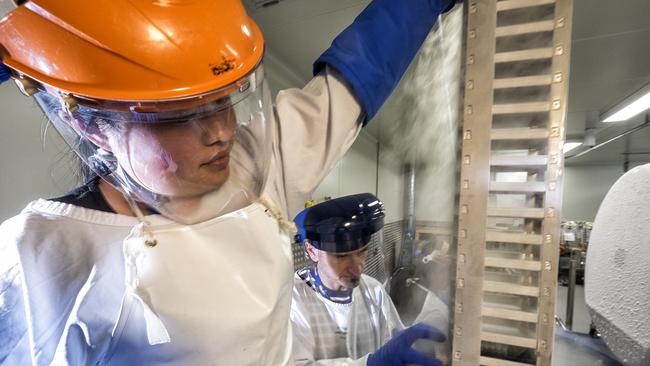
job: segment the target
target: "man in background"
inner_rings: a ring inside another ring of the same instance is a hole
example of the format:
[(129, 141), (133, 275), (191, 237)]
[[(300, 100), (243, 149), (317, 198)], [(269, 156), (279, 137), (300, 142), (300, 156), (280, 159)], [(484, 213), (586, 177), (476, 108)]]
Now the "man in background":
[(380, 230), (384, 223), (384, 206), (373, 194), (365, 193), (338, 198), (308, 207), (297, 215), (295, 220), (298, 230), (296, 238), (314, 264), (295, 273), (291, 315), (294, 338), (294, 360), (297, 365), (367, 365), (371, 366), (412, 364), (423, 365), (442, 365), (433, 355), (425, 355), (414, 350), (411, 346), (417, 338), (427, 338), (439, 342), (444, 341), (445, 336), (438, 330), (420, 323), (405, 329), (389, 296), (380, 282), (363, 273), (372, 234)]

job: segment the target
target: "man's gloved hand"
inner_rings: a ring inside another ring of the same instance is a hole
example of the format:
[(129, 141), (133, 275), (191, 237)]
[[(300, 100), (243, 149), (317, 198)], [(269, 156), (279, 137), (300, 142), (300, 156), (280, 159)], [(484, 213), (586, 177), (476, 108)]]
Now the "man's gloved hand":
[(445, 335), (436, 329), (421, 323), (419, 323), (408, 328), (398, 333), (389, 341), (374, 353), (370, 354), (367, 362), (367, 366), (398, 366), (410, 364), (429, 366), (442, 366), (442, 363), (432, 355), (426, 355), (418, 352), (410, 346), (418, 339), (429, 339), (438, 342), (442, 342), (446, 339)]

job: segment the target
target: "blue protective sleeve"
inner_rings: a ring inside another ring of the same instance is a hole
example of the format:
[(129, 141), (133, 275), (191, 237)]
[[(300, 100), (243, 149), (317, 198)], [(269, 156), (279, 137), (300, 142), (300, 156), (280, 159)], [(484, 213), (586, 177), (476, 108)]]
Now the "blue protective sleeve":
[(10, 75), (11, 75), (10, 69), (6, 66), (0, 61), (0, 84), (10, 79)]
[(396, 86), (441, 13), (448, 10), (455, 4), (455, 0), (374, 0), (361, 13), (351, 25), (335, 38), (331, 46), (314, 62), (314, 76), (327, 64), (334, 68), (343, 75), (353, 89), (366, 114), (364, 124), (372, 118)]

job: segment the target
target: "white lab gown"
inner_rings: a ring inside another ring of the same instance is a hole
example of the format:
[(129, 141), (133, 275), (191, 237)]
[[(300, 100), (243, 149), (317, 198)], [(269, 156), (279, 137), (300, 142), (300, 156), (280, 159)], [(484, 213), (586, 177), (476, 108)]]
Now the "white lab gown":
[[(249, 340), (259, 354), (256, 359), (245, 343), (219, 352), (232, 352), (232, 357), (214, 354), (214, 348), (197, 341), (190, 333), (178, 338), (170, 327), (172, 342), (151, 346), (147, 340), (146, 324), (140, 306), (125, 314), (122, 301), (125, 293), (125, 259), (123, 253), (123, 241), (138, 222), (136, 218), (87, 209), (52, 201), (38, 200), (33, 202), (21, 213), (0, 225), (0, 248), (2, 255), (0, 262), (0, 362), (7, 365), (90, 364), (138, 365), (153, 364), (177, 365), (198, 364), (217, 364), (222, 360), (237, 360), (237, 354), (246, 355), (246, 364), (287, 364), (291, 363), (291, 334), (289, 317), (293, 271), (289, 237), (284, 235), (283, 247), (277, 248), (281, 262), (273, 269), (273, 275), (279, 277), (268, 290), (277, 300), (264, 316), (249, 317), (241, 316), (242, 322), (232, 338)], [(302, 89), (292, 89), (280, 92), (277, 97), (274, 119), (273, 146), (268, 179), (262, 197), (287, 218), (296, 213), (324, 177), (351, 145), (360, 130), (361, 108), (342, 78), (334, 70), (326, 69)], [(269, 273), (260, 273), (246, 261), (240, 261), (235, 270), (214, 268), (214, 276), (238, 279), (241, 273), (255, 273), (261, 282)], [(154, 215), (147, 217), (153, 227), (169, 224), (167, 219)], [(226, 322), (233, 314), (216, 314), (211, 326), (219, 330), (219, 316)], [(235, 301), (237, 294), (222, 293), (224, 300)], [(200, 287), (206, 285), (199, 281), (180, 285)], [(248, 249), (240, 249), (248, 256), (261, 255)], [(240, 290), (243, 294), (248, 290), (244, 282)], [(280, 229), (268, 234), (277, 236)]]
[(368, 354), (374, 352), (389, 340), (393, 334), (404, 328), (397, 312), (389, 296), (380, 282), (370, 276), (362, 275), (360, 285), (353, 290), (352, 301), (347, 304), (336, 303), (322, 296), (297, 275), (295, 275), (293, 297), (291, 308), (291, 319), (293, 327), (294, 343), (293, 347), (295, 365), (366, 365)]

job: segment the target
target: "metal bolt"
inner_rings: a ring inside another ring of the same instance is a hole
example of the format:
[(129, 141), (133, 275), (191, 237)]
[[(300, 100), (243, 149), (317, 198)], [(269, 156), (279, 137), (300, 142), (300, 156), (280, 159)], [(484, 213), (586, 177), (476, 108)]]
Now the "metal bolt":
[(563, 74), (560, 72), (558, 72), (553, 75), (553, 80), (555, 83), (559, 83), (563, 81)]
[(562, 45), (557, 45), (555, 48), (555, 55), (558, 56), (563, 55), (564, 53), (564, 49)]
[(552, 267), (551, 266), (551, 262), (549, 261), (545, 261), (544, 264), (544, 269), (547, 271), (551, 271)]
[(546, 234), (544, 237), (545, 243), (547, 244), (551, 244), (552, 242), (552, 235), (550, 234)]
[(475, 59), (474, 55), (469, 55), (467, 60), (467, 64), (472, 65), (474, 64), (475, 60)]
[(553, 100), (552, 104), (552, 108), (553, 110), (557, 110), (561, 108), (561, 101), (558, 99), (554, 100)]
[(548, 187), (550, 191), (554, 191), (556, 188), (556, 182), (549, 182), (549, 183)]
[(472, 139), (472, 135), (471, 130), (466, 130), (464, 134), (464, 139), (466, 140), (470, 140)]
[(239, 87), (239, 92), (244, 92), (249, 89), (250, 85), (251, 84), (247, 81), (244, 81)]
[(560, 135), (560, 128), (558, 127), (552, 127), (551, 130), (551, 137), (559, 137)]
[(470, 6), (470, 13), (476, 13), (478, 9), (477, 8), (477, 4), (475, 3), (471, 3)]
[(471, 159), (470, 155), (465, 155), (463, 158), (463, 164), (466, 165), (470, 165), (471, 163)]
[(457, 283), (457, 287), (460, 288), (464, 288), (464, 280), (465, 279), (462, 278), (458, 279)]
[(38, 91), (34, 84), (29, 80), (24, 78), (20, 78), (18, 79), (14, 79), (14, 81), (17, 86), (23, 95), (28, 96), (28, 97), (34, 95)]
[(475, 29), (471, 29), (469, 32), (469, 38), (476, 38), (476, 31)]
[(457, 327), (456, 329), (456, 333), (455, 331), (456, 336), (462, 336), (462, 329), (461, 327)]
[(469, 80), (467, 83), (467, 89), (472, 90), (474, 88), (474, 84), (473, 80)]
[(456, 310), (458, 313), (462, 313), (463, 312), (463, 308), (462, 303), (459, 303), (458, 305), (457, 303)]
[(72, 96), (68, 95), (62, 97), (61, 102), (63, 106), (63, 109), (69, 114), (73, 113), (77, 111), (79, 107), (76, 101)]
[(563, 17), (559, 17), (556, 22), (556, 26), (557, 28), (561, 28), (565, 26), (565, 18)]
[(473, 113), (473, 107), (472, 105), (468, 105), (466, 109), (466, 113), (469, 115), (472, 115)]

